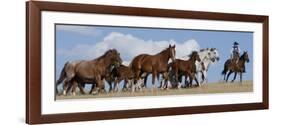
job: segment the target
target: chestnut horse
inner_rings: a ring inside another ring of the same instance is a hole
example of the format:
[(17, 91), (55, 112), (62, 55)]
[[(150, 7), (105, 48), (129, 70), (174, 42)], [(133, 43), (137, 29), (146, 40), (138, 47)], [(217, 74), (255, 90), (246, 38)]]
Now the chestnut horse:
[(175, 75), (176, 83), (178, 83), (178, 88), (182, 87), (181, 86), (182, 76), (185, 76), (185, 83), (187, 83), (187, 77), (189, 77), (189, 84), (187, 85), (191, 86), (194, 79), (196, 82), (198, 87), (200, 85), (196, 77), (195, 78), (196, 72), (196, 66), (195, 62), (197, 61), (200, 62), (201, 60), (198, 54), (198, 52), (194, 51), (188, 56), (190, 57), (189, 60), (186, 60), (176, 59), (175, 62), (171, 63), (172, 71), (173, 74)]
[(139, 81), (141, 76), (145, 73), (145, 74), (149, 74), (152, 73), (152, 82), (153, 88), (156, 88), (155, 79), (157, 75), (161, 73), (165, 75), (163, 76), (167, 76), (168, 68), (168, 63), (169, 59), (175, 60), (175, 44), (174, 46), (168, 45), (170, 46), (159, 53), (154, 55), (144, 54), (139, 55), (135, 57), (132, 61), (130, 65), (131, 68), (134, 73), (134, 83), (132, 87), (134, 88), (134, 85)]
[[(233, 72), (235, 73), (232, 81), (233, 83), (236, 78), (238, 72), (240, 76), (240, 83), (242, 83), (242, 74), (245, 68), (245, 62), (247, 62), (248, 64), (249, 60), (249, 59), (247, 51), (244, 51), (244, 52), (239, 58), (238, 62), (236, 64), (236, 61), (231, 61), (233, 60), (229, 59), (225, 62), (223, 72), (222, 70), (222, 75), (224, 75), (224, 79), (227, 83), (229, 77)], [(226, 74), (227, 74), (227, 78), (225, 78)], [(226, 73), (228, 72), (228, 74)]]
[[(85, 60), (79, 61), (67, 62), (61, 72), (60, 77), (57, 81), (56, 84), (56, 88), (60, 83), (64, 82), (64, 86), (71, 85), (72, 87), (72, 93), (75, 94), (75, 90), (77, 86), (80, 88), (81, 92), (84, 92), (82, 87), (81, 84), (86, 84), (84, 83), (93, 84), (92, 87), (91, 92), (96, 87), (98, 93), (100, 87), (104, 88), (104, 85), (103, 80), (107, 77), (109, 69), (111, 69), (111, 67), (119, 67), (122, 62), (122, 60), (120, 57), (120, 53), (115, 49), (110, 49), (101, 56), (95, 59), (87, 61)], [(64, 87), (63, 90), (63, 94), (66, 94), (66, 87)]]

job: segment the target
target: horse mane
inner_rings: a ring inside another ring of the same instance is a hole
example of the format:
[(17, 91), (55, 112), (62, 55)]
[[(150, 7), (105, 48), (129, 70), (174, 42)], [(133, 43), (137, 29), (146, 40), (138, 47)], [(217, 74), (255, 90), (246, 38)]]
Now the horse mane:
[(117, 50), (115, 49), (109, 49), (109, 50), (104, 53), (104, 54), (97, 58), (95, 59), (98, 60), (103, 59), (104, 58), (110, 54), (111, 53)]
[(200, 49), (199, 52), (204, 52), (202, 51), (208, 50), (213, 51), (217, 49), (215, 48), (202, 48), (204, 49)]
[(204, 49), (200, 49), (199, 52), (202, 52), (209, 49), (210, 48), (202, 48)]
[(190, 57), (190, 58), (196, 54), (198, 54), (198, 52), (196, 51), (192, 51), (192, 53), (187, 56)]
[(156, 55), (163, 53), (170, 48), (168, 47), (158, 53)]
[(212, 51), (216, 50), (216, 48), (211, 48), (210, 51)]
[(245, 51), (239, 58), (239, 60), (243, 59), (243, 57), (246, 53)]

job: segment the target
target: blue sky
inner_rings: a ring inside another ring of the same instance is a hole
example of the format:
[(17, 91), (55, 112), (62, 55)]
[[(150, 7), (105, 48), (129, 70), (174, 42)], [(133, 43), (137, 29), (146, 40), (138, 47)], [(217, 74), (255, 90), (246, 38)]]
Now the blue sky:
[(220, 57), (220, 61), (210, 66), (208, 73), (208, 82), (216, 82), (221, 80), (221, 71), (222, 71), (224, 62), (229, 58), (231, 48), (234, 41), (239, 41), (241, 52), (247, 50), (250, 58), (250, 62), (246, 64), (246, 71), (248, 72), (242, 75), (245, 80), (253, 80), (253, 32), (242, 32), (220, 31), (194, 30), (184, 29), (167, 29), (126, 27), (91, 26), (71, 25), (60, 25), (62, 24), (56, 26), (56, 65), (56, 79), (58, 79), (61, 69), (66, 61), (85, 59), (84, 60), (96, 58), (101, 55), (107, 50), (111, 48), (116, 48), (121, 53), (121, 57), (127, 65), (133, 57), (141, 53), (145, 53), (154, 54), (159, 52), (170, 44), (176, 44), (176, 53), (178, 58), (189, 54), (192, 50), (196, 50), (209, 47), (216, 48), (219, 50)]

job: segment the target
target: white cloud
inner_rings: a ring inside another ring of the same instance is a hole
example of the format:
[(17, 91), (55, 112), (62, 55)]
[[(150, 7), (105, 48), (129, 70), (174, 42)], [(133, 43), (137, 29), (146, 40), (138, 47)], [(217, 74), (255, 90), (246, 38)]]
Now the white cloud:
[(103, 41), (98, 42), (91, 45), (81, 44), (76, 45), (76, 46), (69, 50), (61, 49), (58, 50), (58, 54), (65, 56), (72, 57), (80, 57), (88, 59), (92, 59), (102, 55), (103, 53), (109, 49), (115, 48), (119, 51), (124, 62), (124, 63), (129, 64), (130, 61), (136, 56), (143, 53), (151, 54), (155, 54), (158, 53), (164, 49), (168, 47), (169, 44), (176, 45), (176, 54), (177, 58), (182, 58), (190, 53), (195, 50), (199, 50), (199, 45), (196, 40), (193, 39), (187, 40), (183, 42), (178, 42), (174, 40), (166, 40), (160, 41), (148, 40), (146, 41), (140, 38), (133, 36), (129, 34), (124, 34), (116, 32), (112, 32), (103, 39)]
[(88, 26), (84, 26), (80, 25), (82, 26), (74, 25), (56, 25), (57, 30), (60, 31), (65, 31), (72, 32), (84, 35), (92, 35), (96, 36), (101, 34), (101, 31), (99, 30), (96, 29), (98, 28)]

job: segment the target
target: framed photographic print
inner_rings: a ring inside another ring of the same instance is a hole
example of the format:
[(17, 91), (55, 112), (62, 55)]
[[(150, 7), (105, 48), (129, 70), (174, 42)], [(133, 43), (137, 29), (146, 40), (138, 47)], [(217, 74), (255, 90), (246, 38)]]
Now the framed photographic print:
[(65, 3), (30, 1), (26, 3), (26, 74), (26, 123), (32, 124), (110, 119), (159, 116), (217, 112), (268, 109), (268, 16), (190, 11), (144, 8)]

